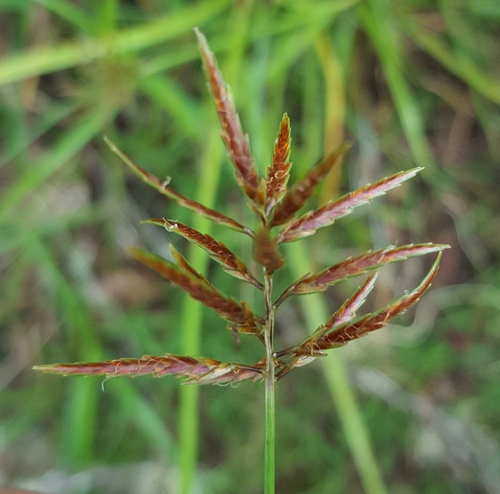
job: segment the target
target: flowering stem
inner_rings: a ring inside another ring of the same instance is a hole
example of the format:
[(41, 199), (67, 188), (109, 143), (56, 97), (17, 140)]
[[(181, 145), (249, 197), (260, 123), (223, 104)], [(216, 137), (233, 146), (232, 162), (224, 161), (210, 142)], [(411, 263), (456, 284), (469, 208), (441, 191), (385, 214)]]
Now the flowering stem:
[(272, 301), (272, 275), (264, 269), (265, 286), (264, 290), (266, 313), (266, 323), (264, 327), (264, 337), (266, 349), (265, 391), (265, 490), (265, 494), (274, 494), (275, 490), (275, 363), (273, 355), (273, 340), (275, 311)]

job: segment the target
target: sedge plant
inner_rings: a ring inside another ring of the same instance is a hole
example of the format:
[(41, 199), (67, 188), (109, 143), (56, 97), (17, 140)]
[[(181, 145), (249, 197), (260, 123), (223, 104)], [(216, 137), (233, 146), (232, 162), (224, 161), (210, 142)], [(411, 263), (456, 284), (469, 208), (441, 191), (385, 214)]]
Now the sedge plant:
[[(249, 238), (253, 245), (253, 258), (261, 268), (260, 276), (252, 272), (238, 255), (221, 242), (180, 222), (161, 218), (148, 219), (145, 223), (157, 225), (183, 237), (206, 252), (227, 274), (253, 286), (262, 296), (262, 310), (260, 314), (251, 309), (248, 304), (223, 293), (193, 267), (184, 256), (171, 245), (172, 262), (138, 247), (129, 247), (129, 252), (138, 260), (186, 292), (189, 296), (216, 311), (227, 323), (227, 327), (238, 342), (240, 334), (252, 336), (261, 342), (264, 356), (257, 362), (249, 364), (223, 362), (207, 357), (168, 354), (94, 362), (40, 365), (33, 368), (44, 372), (68, 375), (103, 375), (107, 378), (147, 375), (158, 377), (169, 375), (184, 378), (183, 384), (216, 384), (237, 383), (244, 380), (263, 381), (265, 390), (265, 494), (275, 493), (275, 391), (277, 382), (293, 370), (326, 355), (327, 351), (344, 345), (386, 325), (389, 320), (402, 313), (417, 301), (428, 289), (437, 272), (442, 250), (449, 246), (430, 243), (391, 246), (352, 257), (315, 273), (308, 273), (298, 279), (276, 297), (273, 289), (274, 277), (285, 264), (279, 245), (313, 236), (317, 230), (331, 225), (338, 219), (415, 176), (423, 168), (416, 168), (390, 176), (301, 214), (303, 208), (326, 176), (341, 160), (350, 147), (346, 143), (319, 161), (306, 175), (292, 186), (288, 185), (290, 170), (291, 129), (289, 118), (285, 112), (279, 127), (271, 163), (265, 177), (259, 175), (251, 154), (248, 136), (244, 134), (229, 91), (218, 68), (216, 60), (201, 32), (196, 30), (199, 46), (210, 88), (222, 129), (222, 137), (235, 170), (236, 180), (256, 218), (257, 227), (251, 227), (184, 196), (135, 163), (107, 138), (106, 142), (132, 172), (163, 195), (188, 209)], [(279, 348), (274, 337), (276, 311), (287, 298), (321, 292), (347, 279), (366, 274), (370, 275), (332, 316), (303, 340), (292, 346)], [(431, 253), (438, 254), (430, 270), (417, 287), (378, 311), (357, 317), (356, 313), (374, 287), (379, 268), (387, 264)]]

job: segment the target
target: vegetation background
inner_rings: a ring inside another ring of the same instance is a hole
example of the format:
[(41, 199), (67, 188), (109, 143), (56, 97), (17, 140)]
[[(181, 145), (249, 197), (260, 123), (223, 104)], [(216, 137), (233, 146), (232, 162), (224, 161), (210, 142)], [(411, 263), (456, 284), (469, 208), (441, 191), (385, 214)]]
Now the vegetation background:
[[(314, 266), (320, 269), (356, 253), (394, 243), (431, 241), (451, 244), (433, 288), (416, 309), (390, 327), (332, 354), (347, 370), (376, 460), (354, 459), (336, 410), (343, 398), (332, 387), (328, 366), (319, 362), (292, 373), (279, 383), (277, 411), (277, 492), (290, 493), (500, 493), (500, 232), (498, 214), (500, 207), (500, 4), (495, 0), (305, 1), (151, 0), (0, 0), (0, 484), (56, 493), (179, 493), (179, 380), (117, 379), (104, 383), (98, 378), (63, 378), (32, 373), (33, 364), (181, 353), (188, 325), (196, 324), (196, 311), (183, 294), (131, 260), (123, 248), (133, 243), (165, 255), (171, 238), (157, 227), (138, 224), (146, 217), (170, 217), (206, 230), (207, 226), (129, 175), (101, 139), (105, 134), (145, 169), (163, 178), (170, 175), (175, 189), (246, 222), (251, 220), (222, 147), (217, 122), (206, 88), (192, 27), (198, 26), (206, 34), (231, 88), (262, 173), (268, 165), (281, 116), (286, 110), (292, 119), (292, 180), (347, 137), (355, 148), (318, 197), (323, 201), (403, 169), (426, 166), (420, 176), (305, 242), (301, 250), (290, 247), (283, 285)], [(193, 493), (260, 493), (263, 475), (263, 386), (244, 382), (238, 388), (213, 386), (201, 387), (197, 412), (200, 418), (199, 459)], [(333, 311), (353, 289), (353, 285), (328, 290), (325, 300), (302, 298), (282, 306), (277, 331), (284, 345), (294, 343), (313, 328), (321, 303)], [(237, 348), (216, 314), (202, 310), (200, 355), (227, 361), (253, 362), (260, 351), (245, 338)], [(370, 308), (379, 307), (417, 284), (430, 260), (416, 259), (383, 270)], [(209, 276), (217, 286), (254, 304), (252, 292), (210, 265)], [(251, 259), (250, 245), (238, 235), (216, 226), (211, 233), (246, 259)], [(363, 482), (370, 467), (383, 482)], [(185, 249), (196, 264), (204, 257)]]

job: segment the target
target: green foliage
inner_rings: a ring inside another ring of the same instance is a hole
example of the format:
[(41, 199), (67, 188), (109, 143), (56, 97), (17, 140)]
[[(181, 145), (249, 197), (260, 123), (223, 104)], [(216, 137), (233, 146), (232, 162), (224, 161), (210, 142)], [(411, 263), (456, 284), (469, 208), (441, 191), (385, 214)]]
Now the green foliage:
[[(178, 218), (202, 232), (210, 231), (199, 216), (191, 220), (142, 184), (129, 179), (100, 139), (104, 133), (135, 161), (160, 178), (173, 177), (172, 186), (186, 196), (247, 223), (226, 164), (212, 113), (205, 110), (206, 96), (191, 28), (200, 25), (217, 53), (252, 141), (259, 171), (264, 174), (281, 114), (287, 110), (294, 124), (292, 184), (319, 157), (332, 151), (343, 139), (344, 121), (355, 147), (352, 157), (322, 192), (325, 202), (389, 174), (424, 165), (423, 183), (417, 180), (366, 209), (303, 244), (291, 244), (283, 251), (297, 260), (283, 269), (283, 290), (308, 269), (313, 272), (371, 248), (433, 240), (454, 245), (439, 276), (433, 297), (423, 298), (410, 329), (396, 328), (337, 352), (362, 392), (357, 401), (389, 492), (445, 492), (472, 489), (494, 493), (498, 458), (497, 379), (499, 258), (497, 172), (498, 148), (498, 8), (493, 0), (428, 3), (406, 2), (386, 3), (375, 0), (358, 5), (353, 2), (222, 3), (147, 2), (1, 2), (2, 45), (11, 49), (0, 61), (0, 187), (0, 209), (2, 394), (0, 399), (2, 455), (10, 460), (2, 473), (6, 484), (18, 485), (48, 470), (81, 470), (92, 477), (91, 465), (105, 465), (110, 483), (104, 490), (168, 492), (151, 481), (153, 471), (129, 466), (147, 459), (178, 469), (177, 382), (170, 380), (107, 381), (102, 394), (98, 377), (79, 381), (41, 378), (28, 370), (34, 363), (70, 360), (79, 361), (168, 352), (199, 355), (200, 338), (206, 354), (221, 360), (257, 361), (259, 345), (236, 348), (213, 337), (217, 317), (194, 306), (132, 264), (122, 246), (137, 243), (166, 257), (164, 235), (138, 223), (144, 216)], [(292, 492), (361, 492), (362, 457), (353, 462), (349, 453), (360, 439), (341, 428), (328, 394), (338, 370), (333, 356), (323, 360), (326, 380), (321, 379), (317, 363), (279, 382), (278, 405), (284, 449), (278, 448), (278, 482)], [(242, 382), (238, 389), (203, 388), (198, 404), (202, 417), (199, 477), (204, 492), (260, 492), (260, 464), (243, 459), (261, 457), (260, 409), (253, 384)], [(378, 281), (377, 304), (367, 301), (366, 312), (382, 306), (416, 283), (424, 268), (413, 259), (404, 271), (392, 265)], [(314, 328), (312, 309), (285, 301), (276, 332), (291, 345), (305, 337), (304, 327)], [(250, 290), (211, 268), (207, 273), (216, 286), (255, 307)], [(321, 324), (356, 288), (351, 285), (328, 290)], [(211, 234), (248, 262), (252, 251), (217, 225)], [(179, 238), (176, 245), (201, 272), (206, 258), (203, 251), (185, 251)], [(394, 440), (389, 446), (398, 452), (392, 459), (379, 435), (385, 429)], [(201, 324), (208, 329), (197, 337), (178, 329)], [(474, 469), (460, 464), (459, 451), (472, 457)], [(420, 437), (445, 446), (432, 451)], [(128, 464), (114, 478), (111, 465)], [(194, 419), (182, 411), (188, 431)], [(396, 388), (388, 395), (386, 377)]]

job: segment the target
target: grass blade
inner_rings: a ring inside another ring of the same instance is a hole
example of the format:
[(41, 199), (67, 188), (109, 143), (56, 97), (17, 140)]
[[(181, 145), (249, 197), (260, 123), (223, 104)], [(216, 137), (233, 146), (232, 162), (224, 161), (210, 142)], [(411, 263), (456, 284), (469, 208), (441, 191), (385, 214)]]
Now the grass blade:
[(32, 190), (39, 186), (60, 168), (66, 164), (79, 150), (100, 132), (101, 132), (113, 117), (116, 109), (109, 109), (105, 111), (98, 109), (93, 113), (89, 114), (70, 130), (39, 160), (26, 170), (4, 194), (0, 202), (0, 222), (4, 220), (12, 211)]
[(398, 35), (389, 4), (378, 0), (371, 0), (358, 6), (357, 11), (363, 26), (373, 43), (381, 62), (381, 66), (391, 94), (397, 114), (406, 137), (412, 154), (417, 165), (425, 168), (424, 178), (428, 178), (436, 175), (437, 170), (435, 161), (426, 139), (424, 123), (418, 103), (401, 69), (404, 64), (404, 58), (401, 52), (402, 41), (401, 43), (402, 32)]
[[(187, 386), (180, 389), (179, 422), (179, 436), (181, 483), (181, 494), (190, 494), (196, 468), (198, 448), (199, 424), (199, 389), (195, 386)], [(218, 133), (212, 131), (208, 137), (204, 155), (200, 165), (200, 174), (196, 199), (210, 206), (214, 205), (221, 173), (222, 157), (222, 150)], [(200, 354), (201, 327), (203, 314), (202, 306), (190, 297), (186, 297), (181, 312), (182, 341), (181, 350), (183, 354)], [(202, 250), (190, 245), (189, 260), (203, 276), (208, 271), (208, 258)], [(196, 230), (208, 231), (212, 224), (204, 217), (196, 214), (193, 219), (193, 225)]]
[[(331, 391), (333, 402), (337, 410), (344, 435), (350, 449), (364, 488), (367, 494), (388, 494), (385, 486), (374, 455), (368, 432), (359, 408), (354, 392), (349, 383), (342, 357), (339, 353), (334, 353), (321, 360), (324, 377)], [(328, 310), (325, 300), (318, 293), (300, 301), (307, 325), (313, 327), (319, 327), (328, 317)], [(287, 250), (289, 265), (295, 275), (299, 275), (301, 269), (313, 270), (311, 256), (303, 243), (297, 243), (289, 246)]]
[(158, 20), (136, 27), (125, 29), (113, 34), (96, 39), (87, 38), (82, 41), (61, 43), (53, 47), (43, 48), (37, 48), (21, 54), (12, 55), (4, 58), (0, 64), (0, 85), (89, 63), (101, 59), (121, 54), (134, 53), (140, 50), (165, 42), (191, 30), (193, 26), (202, 24), (215, 15), (227, 5), (228, 0), (215, 0), (200, 4), (169, 15)]
[(466, 82), (472, 88), (496, 104), (500, 104), (500, 86), (499, 81), (481, 71), (473, 61), (463, 56), (459, 56), (452, 53), (449, 47), (437, 36), (414, 24), (410, 24), (411, 26), (410, 34), (412, 38), (420, 48), (443, 65), (452, 73)]

